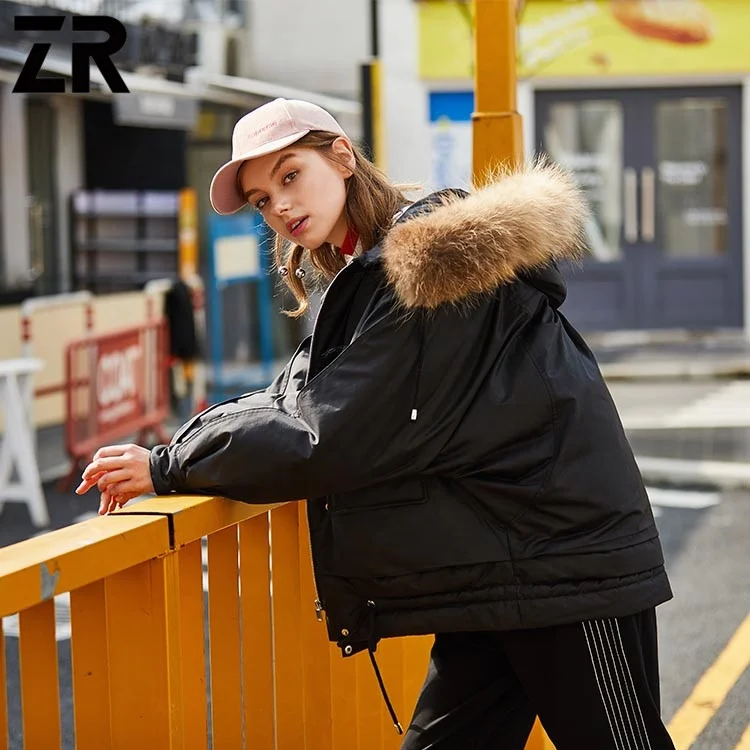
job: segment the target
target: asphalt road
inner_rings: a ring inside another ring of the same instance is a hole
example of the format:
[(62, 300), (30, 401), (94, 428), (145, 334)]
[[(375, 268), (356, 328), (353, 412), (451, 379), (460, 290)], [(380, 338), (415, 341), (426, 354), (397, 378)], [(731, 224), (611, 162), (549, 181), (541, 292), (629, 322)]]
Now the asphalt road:
[[(750, 492), (723, 493), (717, 505), (703, 509), (662, 508), (658, 521), (675, 598), (659, 608), (663, 714), (669, 721), (686, 701), (696, 685), (716, 661), (732, 637), (750, 614), (750, 558), (748, 554), (750, 534)], [(696, 750), (740, 750), (739, 743), (750, 721), (750, 638), (745, 637), (733, 654), (745, 664), (744, 672), (732, 687), (711, 720), (692, 746)], [(749, 748), (747, 736), (743, 741), (742, 750)]]

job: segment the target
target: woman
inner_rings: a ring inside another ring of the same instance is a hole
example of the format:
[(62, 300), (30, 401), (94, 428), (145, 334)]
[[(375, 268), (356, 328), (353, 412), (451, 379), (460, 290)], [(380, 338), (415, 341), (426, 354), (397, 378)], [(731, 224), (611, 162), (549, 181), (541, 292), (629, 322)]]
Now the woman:
[(674, 748), (660, 719), (654, 607), (671, 597), (656, 528), (642, 481), (612, 401), (590, 350), (558, 309), (566, 294), (555, 260), (577, 257), (586, 205), (569, 177), (554, 167), (540, 166), (508, 175), (474, 194), (445, 190), (411, 204), (356, 149), (336, 121), (325, 111), (306, 102), (276, 100), (244, 116), (234, 128), (232, 158), (213, 178), (210, 197), (216, 212), (232, 213), (250, 204), (276, 233), (279, 270), (298, 301), (297, 316), (308, 308), (304, 263), (330, 281), (312, 336), (303, 341), (282, 374), (266, 389), (210, 408), (181, 427), (168, 447), (103, 447), (85, 471), (78, 493), (98, 485), (103, 514), (144, 493), (215, 493), (253, 504), (307, 498), (319, 617), (325, 612), (328, 634), (346, 656), (368, 649), (372, 660), (379, 638), (436, 633), (429, 671), (402, 748), (522, 748), (537, 713), (558, 750)]

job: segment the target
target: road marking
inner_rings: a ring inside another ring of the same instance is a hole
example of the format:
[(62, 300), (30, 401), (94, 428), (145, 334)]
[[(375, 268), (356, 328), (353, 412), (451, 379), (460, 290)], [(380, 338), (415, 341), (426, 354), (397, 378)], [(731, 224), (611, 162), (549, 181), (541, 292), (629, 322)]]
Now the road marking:
[(662, 482), (707, 483), (723, 489), (733, 489), (750, 488), (750, 464), (746, 462), (689, 460), (668, 458), (636, 456), (636, 460), (642, 475), (647, 481), (655, 483)]
[(628, 409), (622, 409), (621, 415), (623, 423), (628, 430), (674, 429), (691, 428), (695, 429), (706, 428), (727, 428), (750, 427), (750, 380), (737, 380), (717, 388), (706, 395), (698, 398), (683, 406), (676, 407), (668, 411), (659, 413), (659, 407), (650, 407), (647, 411), (635, 410), (628, 413)]
[(717, 427), (722, 426), (729, 427), (750, 425), (750, 383), (746, 380), (737, 380), (721, 387), (711, 393), (678, 411), (670, 421), (670, 426), (679, 427)]
[(677, 750), (688, 750), (693, 744), (720, 707), (731, 689), (750, 664), (750, 614), (748, 614), (715, 661), (703, 675), (688, 698), (669, 723), (668, 729)]
[(706, 491), (691, 491), (675, 489), (659, 488), (647, 487), (647, 493), (652, 505), (663, 507), (698, 509), (702, 509), (718, 505), (720, 501), (720, 497), (719, 493)]
[(738, 744), (736, 745), (734, 750), (750, 750), (750, 723), (749, 723)]

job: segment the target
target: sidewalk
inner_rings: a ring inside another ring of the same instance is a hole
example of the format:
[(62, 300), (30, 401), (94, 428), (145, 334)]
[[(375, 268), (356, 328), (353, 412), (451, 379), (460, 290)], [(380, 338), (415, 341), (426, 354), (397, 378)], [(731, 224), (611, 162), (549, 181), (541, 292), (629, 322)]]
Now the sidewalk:
[(750, 489), (750, 428), (726, 428), (721, 429), (687, 430), (665, 430), (658, 433), (629, 432), (628, 435), (645, 482), (688, 487), (704, 486), (727, 490)]
[(750, 488), (750, 339), (740, 330), (700, 333), (685, 331), (626, 331), (592, 334), (585, 337), (595, 354), (615, 400), (645, 480), (649, 482), (694, 486), (706, 485), (725, 489)]
[(750, 379), (719, 379), (715, 378), (668, 380), (647, 378), (638, 380), (609, 380), (609, 386), (645, 480), (649, 482), (694, 486), (707, 485), (724, 489), (750, 488)]
[(740, 331), (722, 331), (703, 333), (684, 331), (624, 331), (584, 335), (588, 344), (593, 349), (605, 377), (610, 381), (628, 379), (685, 379), (715, 377), (750, 377), (750, 339)]

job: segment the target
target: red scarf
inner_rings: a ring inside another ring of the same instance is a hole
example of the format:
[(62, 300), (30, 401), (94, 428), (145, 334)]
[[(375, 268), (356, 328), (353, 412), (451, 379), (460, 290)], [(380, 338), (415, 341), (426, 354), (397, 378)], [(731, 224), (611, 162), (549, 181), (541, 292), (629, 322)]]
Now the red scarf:
[(359, 238), (358, 233), (353, 229), (348, 229), (343, 245), (340, 249), (340, 253), (344, 255), (354, 255)]

